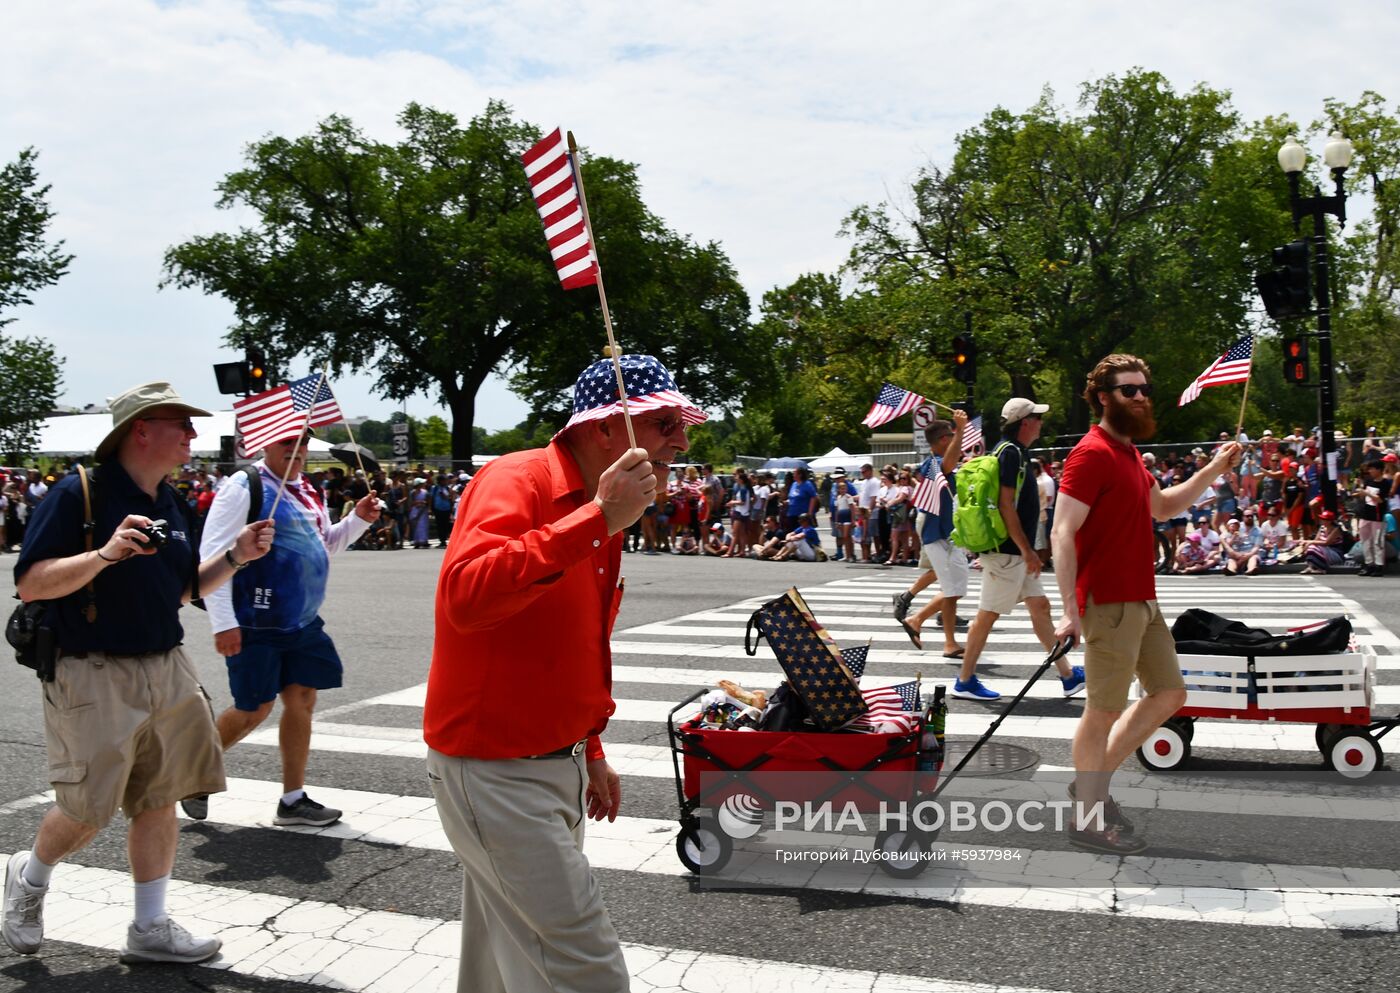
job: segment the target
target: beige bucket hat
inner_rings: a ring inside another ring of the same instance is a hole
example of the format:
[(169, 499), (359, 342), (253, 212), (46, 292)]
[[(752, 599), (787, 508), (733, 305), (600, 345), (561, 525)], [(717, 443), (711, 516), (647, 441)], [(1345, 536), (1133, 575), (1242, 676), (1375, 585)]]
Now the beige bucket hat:
[(210, 412), (186, 403), (168, 382), (151, 382), (131, 388), (114, 399), (110, 404), (113, 420), (113, 427), (96, 448), (96, 458), (100, 461), (110, 457), (114, 452), (133, 422), (156, 408), (167, 407), (192, 416), (211, 416)]

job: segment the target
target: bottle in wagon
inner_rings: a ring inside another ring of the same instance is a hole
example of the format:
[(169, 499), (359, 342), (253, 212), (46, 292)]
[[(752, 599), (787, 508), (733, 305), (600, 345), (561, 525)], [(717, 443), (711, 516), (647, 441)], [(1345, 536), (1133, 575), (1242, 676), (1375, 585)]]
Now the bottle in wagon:
[(944, 745), (944, 731), (946, 724), (946, 703), (944, 699), (945, 689), (940, 685), (935, 688), (934, 699), (924, 712), (921, 722), (921, 728), (916, 768), (921, 773), (935, 773), (943, 761)]

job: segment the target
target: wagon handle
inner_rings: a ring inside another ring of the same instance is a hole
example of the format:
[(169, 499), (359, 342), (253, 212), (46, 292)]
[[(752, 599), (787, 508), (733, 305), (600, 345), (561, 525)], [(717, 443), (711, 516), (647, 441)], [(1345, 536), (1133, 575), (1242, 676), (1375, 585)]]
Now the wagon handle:
[[(747, 655), (751, 657), (757, 655), (758, 639), (753, 637), (754, 632), (757, 625), (757, 621), (761, 613), (761, 609), (755, 611), (747, 621), (744, 640), (744, 648)], [(762, 633), (760, 629), (758, 637), (762, 638)]]
[(675, 716), (679, 711), (695, 701), (708, 692), (708, 688), (701, 687), (670, 710), (667, 716), (668, 738), (671, 747), (678, 802), (683, 823), (686, 817), (686, 806), (679, 757), (680, 753), (674, 721)]

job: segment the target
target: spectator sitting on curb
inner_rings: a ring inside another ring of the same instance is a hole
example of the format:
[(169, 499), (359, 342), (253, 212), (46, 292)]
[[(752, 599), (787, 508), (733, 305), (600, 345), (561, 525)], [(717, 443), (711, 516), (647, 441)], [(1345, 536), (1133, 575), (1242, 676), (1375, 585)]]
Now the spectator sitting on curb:
[(722, 523), (717, 521), (710, 525), (706, 538), (701, 550), (704, 555), (723, 557), (727, 556), (732, 546), (732, 538), (725, 530)]
[(806, 513), (799, 515), (797, 527), (785, 536), (782, 545), (772, 557), (772, 561), (781, 561), (791, 558), (806, 562), (817, 561), (817, 552), (820, 542), (820, 536), (813, 524), (813, 517)]
[(1179, 573), (1193, 574), (1211, 571), (1218, 563), (1218, 555), (1212, 552), (1208, 554), (1203, 547), (1202, 536), (1199, 531), (1192, 531), (1178, 547), (1176, 555), (1176, 568)]
[(1262, 538), (1260, 530), (1255, 524), (1252, 512), (1246, 512), (1244, 523), (1232, 519), (1227, 522), (1227, 529), (1223, 543), (1225, 567), (1226, 572), (1237, 576), (1242, 568), (1247, 576), (1258, 573)]

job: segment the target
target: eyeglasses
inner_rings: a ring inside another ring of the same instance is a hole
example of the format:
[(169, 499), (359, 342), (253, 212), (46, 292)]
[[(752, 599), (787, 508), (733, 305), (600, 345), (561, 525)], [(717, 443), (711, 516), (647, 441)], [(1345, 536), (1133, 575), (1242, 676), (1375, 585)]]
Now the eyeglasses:
[(146, 421), (160, 421), (173, 422), (178, 424), (186, 431), (194, 431), (195, 427), (191, 418), (187, 417), (164, 416), (162, 417), (144, 417), (138, 419)]
[(646, 419), (662, 434), (669, 435), (673, 434), (684, 427), (684, 422), (683, 418), (677, 415), (669, 416)]
[(1128, 399), (1134, 398), (1140, 394), (1145, 397), (1149, 398), (1153, 395), (1154, 387), (1151, 383), (1142, 384), (1128, 383), (1123, 384), (1117, 384), (1106, 389), (1110, 392), (1117, 390), (1121, 391), (1123, 396)]

